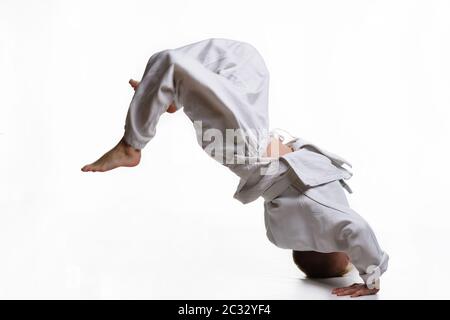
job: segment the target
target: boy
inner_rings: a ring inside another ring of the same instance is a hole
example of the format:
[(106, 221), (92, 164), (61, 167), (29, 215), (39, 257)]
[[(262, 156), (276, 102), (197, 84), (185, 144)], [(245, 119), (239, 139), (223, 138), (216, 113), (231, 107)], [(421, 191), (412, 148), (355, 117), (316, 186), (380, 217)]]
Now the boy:
[(165, 112), (173, 113), (182, 108), (194, 125), (199, 143), (207, 153), (240, 177), (240, 182), (234, 197), (245, 204), (263, 196), (265, 211), (265, 224), (269, 240), (280, 248), (292, 249), (294, 261), (308, 277), (331, 277), (340, 276), (348, 272), (350, 260), (358, 270), (365, 283), (332, 290), (334, 294), (358, 296), (378, 293), (378, 278), (387, 269), (388, 255), (382, 251), (369, 225), (349, 207), (343, 189), (350, 190), (344, 180), (350, 178), (351, 174), (344, 166), (347, 161), (299, 138), (289, 140), (269, 131), (268, 103), (269, 73), (262, 58), (254, 47), (246, 43), (225, 39), (208, 39), (175, 49), (160, 51), (150, 58), (141, 81), (130, 80), (130, 85), (136, 90), (127, 114), (124, 135), (118, 144), (94, 163), (84, 166), (81, 171), (104, 172), (121, 166), (130, 167), (138, 165), (141, 157), (141, 149), (155, 136), (157, 120)]

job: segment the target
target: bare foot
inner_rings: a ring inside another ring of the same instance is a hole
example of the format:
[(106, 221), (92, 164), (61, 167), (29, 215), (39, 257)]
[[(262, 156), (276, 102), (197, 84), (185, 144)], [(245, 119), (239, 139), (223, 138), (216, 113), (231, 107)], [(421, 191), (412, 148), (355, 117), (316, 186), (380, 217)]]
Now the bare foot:
[(141, 151), (133, 148), (121, 140), (115, 147), (106, 153), (100, 158), (92, 164), (85, 165), (81, 170), (84, 172), (103, 172), (108, 171), (114, 169), (118, 167), (133, 167), (139, 164), (141, 156)]
[(131, 80), (130, 78), (129, 83), (134, 90), (136, 90), (139, 85), (140, 82), (136, 80), (132, 79)]

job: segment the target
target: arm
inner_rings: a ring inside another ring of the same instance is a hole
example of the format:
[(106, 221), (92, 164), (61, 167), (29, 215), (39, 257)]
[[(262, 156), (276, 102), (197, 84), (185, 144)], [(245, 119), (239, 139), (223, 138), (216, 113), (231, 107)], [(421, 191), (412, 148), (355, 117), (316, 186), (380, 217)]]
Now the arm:
[(345, 250), (358, 271), (360, 276), (364, 281), (364, 283), (356, 283), (347, 287), (333, 289), (332, 293), (339, 296), (346, 295), (353, 297), (376, 294), (380, 288), (380, 278), (387, 268), (389, 257), (386, 253), (382, 251), (378, 244), (377, 240), (370, 226), (360, 216), (351, 211), (350, 222), (340, 230), (340, 236), (337, 237), (336, 241), (342, 241)]
[[(361, 286), (354, 286), (346, 289), (351, 289), (339, 293), (347, 293), (352, 294), (357, 292), (353, 290), (365, 288), (370, 290), (365, 290), (359, 293), (372, 294), (376, 293), (379, 285), (379, 278), (387, 270), (389, 257), (381, 248), (371, 227), (360, 215), (349, 207), (344, 195), (342, 188), (337, 181), (335, 182), (307, 189), (304, 193), (305, 197), (302, 203), (303, 206), (308, 207), (308, 211), (319, 213), (312, 216), (319, 232), (309, 232), (305, 229), (306, 235), (314, 239), (315, 246), (313, 249), (320, 252), (344, 252), (349, 256), (352, 263), (358, 271), (365, 284)], [(336, 198), (329, 197), (334, 194)]]

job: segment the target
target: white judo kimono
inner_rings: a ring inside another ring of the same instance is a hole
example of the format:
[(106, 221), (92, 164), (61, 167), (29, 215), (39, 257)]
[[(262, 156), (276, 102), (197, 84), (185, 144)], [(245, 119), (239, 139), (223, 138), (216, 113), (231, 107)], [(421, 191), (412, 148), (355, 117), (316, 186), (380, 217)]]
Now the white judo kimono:
[[(220, 145), (225, 155), (217, 159), (241, 178), (234, 197), (243, 203), (251, 202), (260, 197), (264, 198), (264, 216), (268, 239), (278, 247), (301, 251), (334, 252), (345, 252), (365, 282), (371, 285), (387, 269), (388, 255), (382, 251), (372, 230), (365, 220), (349, 207), (344, 190), (351, 191), (344, 180), (349, 179), (352, 173), (343, 166), (349, 162), (299, 138), (294, 139), (287, 144), (295, 150), (279, 158), (265, 158), (264, 154), (270, 139), (268, 112), (269, 73), (262, 58), (255, 48), (246, 43), (227, 39), (209, 39), (182, 47), (158, 52), (150, 58), (140, 84), (131, 102), (126, 121), (124, 138), (127, 143), (140, 150), (154, 137), (158, 120), (172, 102), (188, 116), (195, 126), (199, 143), (206, 152), (212, 141), (204, 138), (202, 132), (212, 128), (226, 136), (229, 128), (238, 133), (232, 144), (226, 143)], [(246, 150), (243, 154), (236, 150)]]

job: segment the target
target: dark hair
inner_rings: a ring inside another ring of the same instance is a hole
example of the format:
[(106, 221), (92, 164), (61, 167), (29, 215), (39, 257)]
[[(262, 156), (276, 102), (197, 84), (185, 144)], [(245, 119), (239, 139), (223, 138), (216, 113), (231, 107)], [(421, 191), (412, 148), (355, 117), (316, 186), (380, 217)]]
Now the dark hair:
[(312, 251), (297, 251), (293, 250), (293, 260), (300, 270), (305, 273), (307, 277), (314, 278), (320, 278), (339, 277), (343, 275), (348, 271), (349, 258), (346, 253), (341, 252), (323, 253)]

